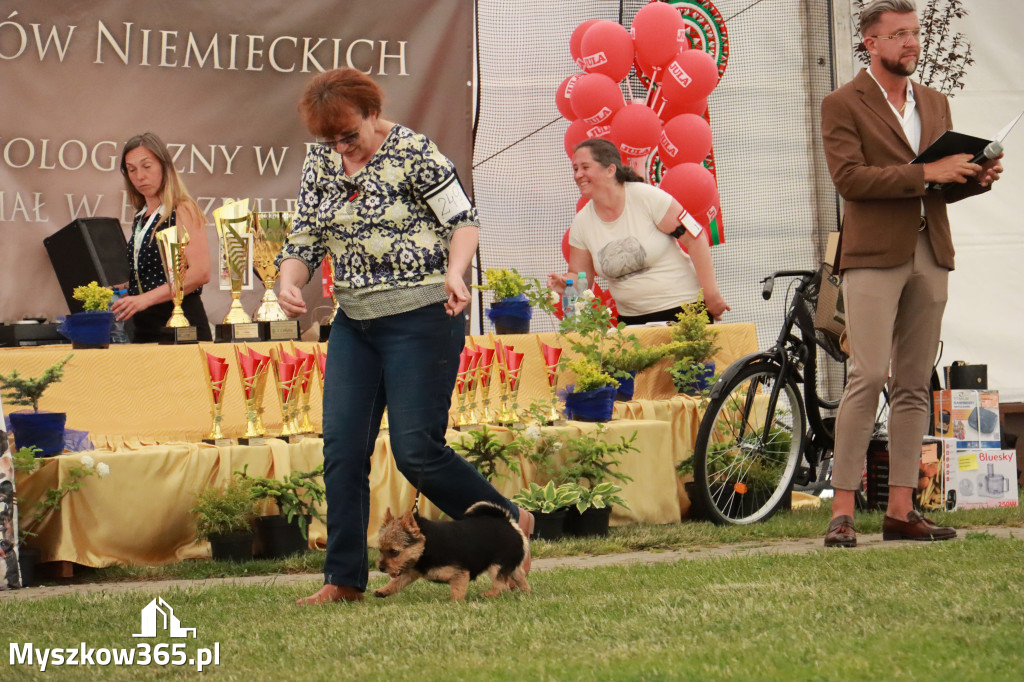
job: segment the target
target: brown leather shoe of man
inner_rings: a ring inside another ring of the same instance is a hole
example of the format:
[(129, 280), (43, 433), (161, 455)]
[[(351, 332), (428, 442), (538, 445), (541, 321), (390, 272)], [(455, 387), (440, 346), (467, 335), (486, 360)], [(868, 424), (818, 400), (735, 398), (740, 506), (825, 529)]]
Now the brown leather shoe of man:
[(830, 523), (824, 539), (824, 547), (855, 547), (857, 543), (855, 527), (854, 528), (853, 518), (847, 515), (840, 515), (833, 519)]
[(302, 605), (314, 605), (335, 602), (355, 602), (362, 601), (364, 597), (363, 593), (349, 586), (341, 586), (330, 584), (324, 584), (317, 592), (310, 596), (297, 600), (295, 604)]
[(885, 515), (882, 526), (883, 540), (900, 540), (933, 541), (948, 540), (956, 537), (956, 530), (951, 527), (941, 527), (912, 509), (907, 515), (907, 521), (898, 520)]

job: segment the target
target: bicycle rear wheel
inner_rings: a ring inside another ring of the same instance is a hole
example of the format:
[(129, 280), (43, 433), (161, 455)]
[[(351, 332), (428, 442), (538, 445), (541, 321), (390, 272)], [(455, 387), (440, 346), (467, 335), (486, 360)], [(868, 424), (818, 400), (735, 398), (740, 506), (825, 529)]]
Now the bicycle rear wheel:
[(698, 501), (709, 520), (719, 525), (753, 523), (768, 519), (780, 505), (793, 477), (800, 458), (805, 432), (805, 412), (799, 391), (792, 379), (780, 380), (781, 369), (777, 364), (755, 361), (740, 369), (720, 391), (715, 391), (701, 422), (695, 446), (694, 473)]

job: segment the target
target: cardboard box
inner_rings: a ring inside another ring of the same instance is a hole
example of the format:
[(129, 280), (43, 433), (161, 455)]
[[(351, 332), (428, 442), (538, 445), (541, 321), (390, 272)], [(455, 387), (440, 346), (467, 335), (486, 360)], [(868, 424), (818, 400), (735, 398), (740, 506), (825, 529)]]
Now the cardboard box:
[(999, 449), (1001, 445), (998, 392), (992, 391), (962, 390), (943, 390), (934, 392), (934, 423), (936, 436), (956, 439), (957, 449)]
[(1016, 452), (1012, 450), (988, 449), (945, 449), (944, 453), (943, 470), (947, 510), (994, 507), (1016, 507), (1018, 503)]

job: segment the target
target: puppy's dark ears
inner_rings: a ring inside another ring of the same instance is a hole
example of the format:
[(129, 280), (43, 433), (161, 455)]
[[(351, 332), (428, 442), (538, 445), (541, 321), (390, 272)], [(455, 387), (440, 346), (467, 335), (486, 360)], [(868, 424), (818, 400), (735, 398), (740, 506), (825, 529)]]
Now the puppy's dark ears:
[(384, 523), (388, 523), (393, 522), (394, 518), (391, 512), (390, 507), (387, 507), (384, 519)]

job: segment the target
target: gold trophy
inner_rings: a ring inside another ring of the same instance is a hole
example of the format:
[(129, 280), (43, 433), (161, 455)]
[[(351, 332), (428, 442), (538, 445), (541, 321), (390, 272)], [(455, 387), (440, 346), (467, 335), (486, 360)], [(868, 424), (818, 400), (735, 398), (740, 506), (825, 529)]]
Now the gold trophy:
[(245, 445), (263, 445), (266, 433), (262, 423), (263, 401), (266, 374), (270, 358), (252, 351), (246, 346), (234, 346), (246, 411), (246, 430), (243, 436), (239, 439), (239, 443)]
[(559, 360), (562, 352), (562, 348), (550, 346), (542, 342), (538, 336), (537, 341), (544, 364), (549, 387), (550, 409), (545, 419), (547, 424), (554, 424), (561, 421), (557, 410), (557, 404), (558, 404), (556, 391), (557, 387), (557, 373), (559, 365)]
[(220, 357), (207, 352), (200, 347), (199, 349), (211, 398), (211, 408), (213, 420), (213, 425), (210, 433), (202, 442), (220, 446), (231, 445), (231, 440), (226, 438), (221, 428), (222, 416), (222, 409), (226, 386), (226, 378), (229, 368), (226, 358)]
[(177, 226), (172, 226), (159, 231), (156, 235), (157, 244), (174, 304), (173, 311), (161, 334), (160, 342), (166, 344), (197, 343), (197, 329), (191, 326), (181, 307), (184, 296), (184, 280), (188, 265), (185, 249), (189, 241), (188, 233), (179, 241)]
[(322, 263), (321, 268), (323, 295), (326, 299), (329, 296), (332, 302), (332, 311), (329, 317), (325, 321), (321, 321), (319, 326), (320, 330), (319, 339), (321, 343), (328, 341), (331, 327), (339, 309), (339, 305), (334, 290), (334, 271), (333, 262), (329, 254)]
[(297, 442), (302, 436), (296, 422), (296, 410), (301, 372), (297, 366), (296, 358), (286, 353), (282, 349), (272, 348), (271, 354), (276, 391), (282, 415), (282, 428), (280, 437), (290, 442)]
[(506, 346), (505, 355), (506, 365), (505, 372), (508, 388), (508, 392), (510, 403), (505, 423), (522, 425), (522, 419), (519, 413), (518, 396), (522, 366), (525, 354), (513, 351), (511, 346)]
[(467, 413), (467, 397), (469, 393), (475, 368), (475, 361), (479, 361), (479, 354), (465, 346), (460, 353), (455, 389), (456, 390), (458, 417), (455, 422), (455, 426), (460, 429), (477, 422), (471, 410)]
[(297, 399), (298, 403), (298, 412), (301, 417), (298, 421), (298, 430), (304, 434), (313, 434), (315, 430), (309, 416), (313, 374), (315, 370), (316, 358), (313, 353), (308, 353), (297, 347), (292, 343), (292, 353), (297, 361), (297, 369), (300, 373)]
[(215, 341), (261, 340), (258, 325), (254, 323), (243, 308), (240, 300), (241, 292), (247, 274), (250, 270), (249, 245), (252, 238), (248, 208), (248, 199), (227, 203), (213, 211), (223, 258), (221, 265), (226, 271), (230, 283), (231, 299), (230, 307), (222, 323), (215, 326)]
[(254, 267), (265, 288), (265, 292), (261, 304), (251, 318), (261, 325), (261, 338), (273, 341), (286, 340), (296, 340), (300, 337), (298, 321), (289, 319), (280, 305), (274, 291), (274, 286), (280, 274), (275, 261), (281, 251), (292, 226), (295, 214), (291, 212), (254, 212), (249, 214), (250, 220), (250, 229), (254, 236)]
[(495, 349), (477, 345), (476, 349), (480, 354), (480, 359), (477, 364), (477, 382), (481, 399), (479, 418), (480, 423), (491, 423), (496, 421), (496, 416), (490, 407), (491, 388), (492, 384), (491, 379), (495, 353)]

